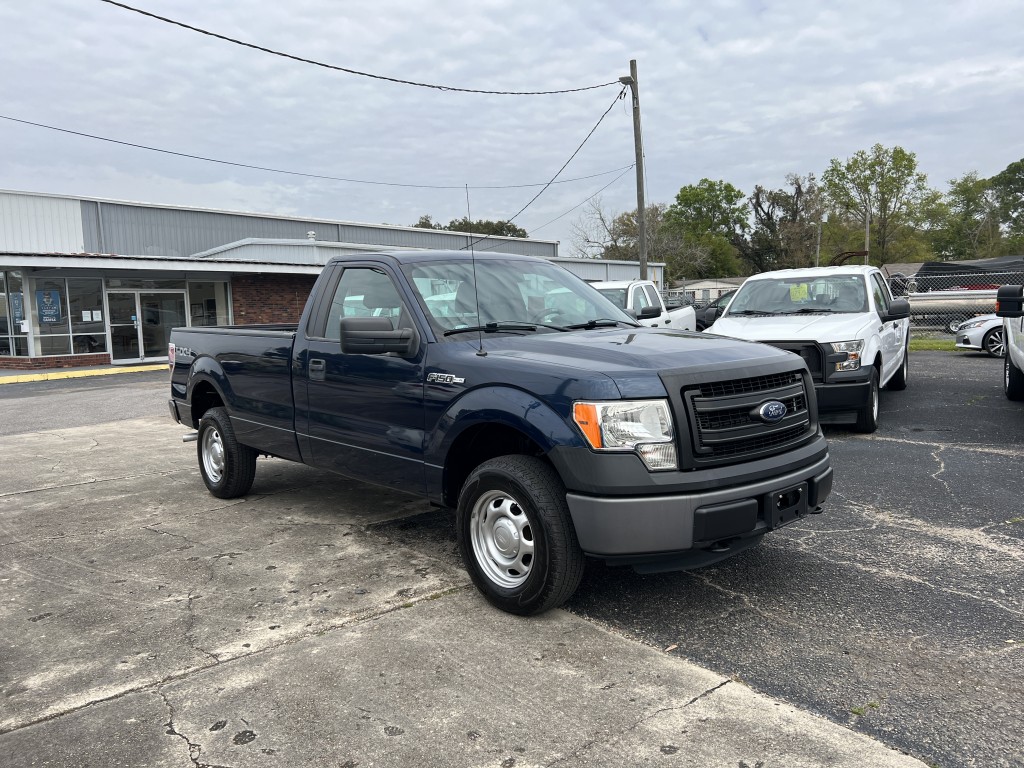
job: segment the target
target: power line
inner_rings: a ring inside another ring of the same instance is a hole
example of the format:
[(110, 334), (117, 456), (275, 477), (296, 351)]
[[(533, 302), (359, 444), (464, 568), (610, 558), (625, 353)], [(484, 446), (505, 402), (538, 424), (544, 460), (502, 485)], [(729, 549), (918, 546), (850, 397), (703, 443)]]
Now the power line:
[(525, 96), (564, 94), (593, 90), (619, 84), (618, 80), (589, 86), (568, 89), (540, 91), (504, 91), (464, 88), (419, 82), (379, 75), (317, 61), (247, 42), (152, 13), (114, 0), (99, 0), (101, 2), (166, 23), (234, 44), (295, 61), (350, 74), (395, 83), (444, 91), (496, 95)]
[(635, 163), (628, 166), (613, 180), (579, 203), (563, 213), (538, 227), (532, 228), (531, 232), (536, 232), (543, 229), (568, 215), (599, 195), (604, 191), (616, 183), (635, 167)]
[[(615, 97), (587, 135), (573, 153), (565, 162), (548, 183), (515, 214), (507, 220), (507, 223), (511, 223), (537, 200), (555, 181), (562, 172), (582, 149), (615, 105), (616, 102), (622, 99), (626, 92), (627, 88), (623, 87), (619, 94)], [(462, 247), (460, 250), (473, 247), (478, 242), (486, 238), (481, 238)]]
[[(322, 180), (359, 184), (405, 188), (445, 190), (463, 189), (465, 185), (432, 185), (377, 181), (339, 177), (301, 172), (242, 163), (197, 155), (134, 143), (31, 121), (0, 114), (0, 119), (59, 132), (124, 146), (180, 157), (242, 168)], [(487, 190), (519, 189), (550, 186), (552, 181), (514, 185), (491, 185), (471, 186), (470, 189)], [(568, 183), (600, 177), (621, 171), (622, 167), (594, 174), (563, 180), (554, 183)]]

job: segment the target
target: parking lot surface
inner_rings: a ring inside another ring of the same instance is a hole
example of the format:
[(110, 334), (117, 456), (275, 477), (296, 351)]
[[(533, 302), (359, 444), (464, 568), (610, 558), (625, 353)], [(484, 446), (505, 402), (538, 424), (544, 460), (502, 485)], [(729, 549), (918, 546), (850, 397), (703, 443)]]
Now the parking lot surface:
[(472, 591), (458, 561), (448, 515), (408, 497), (275, 460), (261, 460), (252, 495), (226, 502), (209, 497), (198, 478), (194, 452), (165, 415), (166, 376), (134, 374), (109, 381), (0, 386), (0, 459), (5, 469), (0, 485), (0, 619), (8, 629), (0, 646), (0, 764), (13, 765), (757, 765), (922, 765), (894, 748), (936, 766), (1024, 766), (1019, 720), (1024, 697), (1024, 627), (1023, 408), (1001, 395), (1001, 362), (981, 356), (914, 352), (908, 391), (882, 394), (881, 430), (871, 437), (829, 428), (837, 485), (824, 514), (775, 533), (756, 549), (700, 572), (645, 576), (593, 563), (568, 609), (525, 621), (493, 611)]

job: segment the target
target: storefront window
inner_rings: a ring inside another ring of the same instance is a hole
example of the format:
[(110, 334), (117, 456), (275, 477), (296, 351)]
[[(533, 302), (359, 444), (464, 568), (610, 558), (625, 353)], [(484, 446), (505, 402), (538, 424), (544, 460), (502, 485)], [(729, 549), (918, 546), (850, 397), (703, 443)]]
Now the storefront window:
[(8, 297), (6, 287), (6, 279), (4, 273), (0, 271), (0, 355), (11, 355), (12, 351), (11, 334), (11, 325), (10, 321)]
[(69, 299), (73, 352), (78, 354), (106, 352), (106, 335), (103, 314), (103, 287), (101, 279), (67, 279), (67, 291)]
[(227, 282), (189, 282), (190, 326), (205, 326), (224, 325), (229, 324), (227, 294)]
[(186, 279), (149, 279), (127, 278), (107, 278), (107, 290), (136, 289), (185, 289), (186, 285)]
[(27, 332), (22, 330), (26, 320), (24, 306), (23, 283), (21, 271), (13, 270), (6, 273), (7, 298), (8, 302), (11, 331), (11, 353), (17, 356), (28, 356), (28, 341)]
[(34, 280), (34, 319), (39, 329), (36, 338), (36, 355), (57, 355), (70, 354), (71, 346), (66, 284), (64, 280)]

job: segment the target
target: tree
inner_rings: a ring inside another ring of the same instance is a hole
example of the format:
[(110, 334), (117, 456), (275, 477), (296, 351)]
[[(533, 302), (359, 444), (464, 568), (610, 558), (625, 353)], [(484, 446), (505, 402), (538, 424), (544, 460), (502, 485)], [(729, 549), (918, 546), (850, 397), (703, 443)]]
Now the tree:
[(874, 245), (868, 247), (875, 262), (881, 264), (896, 260), (917, 250), (916, 227), (923, 221), (925, 210), (938, 194), (929, 189), (926, 175), (917, 170), (916, 155), (897, 146), (890, 149), (876, 143), (870, 151), (860, 150), (844, 162), (834, 158), (822, 176), (824, 191), (832, 210), (844, 223), (851, 224), (858, 219), (862, 227), (870, 217), (870, 231)]
[(667, 233), (679, 238), (681, 245), (675, 255), (674, 271), (687, 277), (721, 277), (739, 274), (741, 267), (737, 257), (746, 241), (745, 233), (749, 228), (750, 209), (743, 192), (727, 182), (703, 178), (695, 185), (687, 185), (680, 189), (672, 205), (665, 211), (664, 223)]
[(788, 188), (769, 190), (757, 185), (748, 202), (753, 212), (754, 224), (750, 237), (745, 241), (733, 239), (741, 255), (755, 273), (780, 268), (809, 266), (814, 264), (818, 230), (822, 214), (822, 202), (820, 190), (813, 174), (804, 177), (789, 173), (786, 178)]
[(521, 238), (525, 238), (529, 236), (526, 230), (508, 221), (477, 220), (472, 222), (468, 217), (451, 220), (446, 226), (433, 221), (431, 216), (424, 213), (412, 227), (460, 232), (483, 235), (488, 235)]
[(991, 190), (998, 205), (1001, 223), (1005, 228), (1005, 234), (1011, 241), (1009, 248), (1015, 251), (1024, 251), (1024, 158), (1009, 165), (1001, 172), (989, 180)]
[(935, 255), (942, 260), (964, 260), (995, 257), (1003, 254), (1005, 245), (1000, 227), (1000, 205), (991, 180), (979, 178), (978, 174), (972, 171), (959, 178), (950, 181), (950, 190), (928, 210), (930, 238)]

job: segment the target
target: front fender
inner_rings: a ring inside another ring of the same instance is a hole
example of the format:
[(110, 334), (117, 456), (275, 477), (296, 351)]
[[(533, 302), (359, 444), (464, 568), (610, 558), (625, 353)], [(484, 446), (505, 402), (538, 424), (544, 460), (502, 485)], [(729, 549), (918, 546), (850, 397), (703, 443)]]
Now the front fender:
[(564, 415), (526, 391), (510, 386), (489, 386), (472, 390), (449, 405), (428, 434), (425, 456), (426, 463), (442, 466), (451, 447), (461, 434), (472, 427), (486, 423), (503, 425), (519, 430), (539, 446), (545, 454), (556, 446), (583, 446), (582, 437), (571, 423), (568, 414)]

